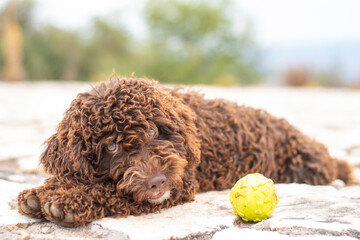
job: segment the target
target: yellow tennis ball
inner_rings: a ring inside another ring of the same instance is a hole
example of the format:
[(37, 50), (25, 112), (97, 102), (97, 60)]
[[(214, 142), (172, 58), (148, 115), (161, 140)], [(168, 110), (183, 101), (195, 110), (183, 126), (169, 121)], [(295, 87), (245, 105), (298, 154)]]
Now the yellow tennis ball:
[(230, 195), (230, 200), (234, 210), (235, 214), (241, 217), (245, 221), (249, 221), (258, 222), (267, 219), (271, 214), (275, 208), (279, 201), (276, 189), (272, 180), (263, 176), (262, 174), (256, 173), (254, 174), (249, 174), (237, 181), (237, 182), (231, 190)]

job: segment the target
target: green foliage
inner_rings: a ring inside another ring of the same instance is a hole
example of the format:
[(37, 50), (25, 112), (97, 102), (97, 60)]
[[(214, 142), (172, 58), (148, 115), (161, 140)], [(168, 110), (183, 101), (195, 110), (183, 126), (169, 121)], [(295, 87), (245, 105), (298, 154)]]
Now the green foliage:
[(323, 71), (325, 72), (320, 72), (316, 74), (314, 80), (314, 84), (321, 86), (334, 87), (338, 87), (342, 85), (342, 80), (339, 73), (335, 70), (333, 70), (329, 72)]
[(206, 37), (210, 35), (214, 35), (225, 27), (229, 25), (229, 21), (225, 17), (220, 6), (211, 6), (203, 1), (196, 1), (187, 3), (183, 1), (173, 0), (166, 1), (164, 0), (149, 0), (147, 4), (145, 12), (147, 13), (146, 18), (149, 25), (150, 29), (159, 40), (165, 40), (169, 37), (174, 37), (179, 39), (179, 42), (189, 45), (200, 45)]
[(30, 32), (32, 31), (35, 26), (34, 25), (33, 17), (34, 15), (35, 6), (35, 2), (31, 0), (21, 0), (23, 1), (18, 1), (16, 2), (17, 8), (17, 14), (18, 20), (20, 24), (22, 27), (22, 29), (25, 33)]
[(257, 57), (257, 53), (251, 41), (249, 28), (243, 33), (238, 33), (235, 31), (230, 18), (227, 13), (231, 5), (226, 1), (213, 2), (210, 4), (206, 1), (191, 1), (187, 2), (176, 0), (149, 0), (146, 9), (146, 18), (151, 34), (149, 42), (156, 55), (160, 56), (149, 71), (154, 76), (159, 79), (177, 83), (193, 83), (191, 82), (210, 84), (233, 84), (238, 83), (247, 84), (256, 82), (260, 77), (256, 69)]
[(92, 27), (92, 31), (90, 41), (83, 46), (81, 54), (81, 63), (79, 75), (81, 79), (100, 80), (106, 76), (103, 74), (110, 74), (113, 69), (120, 73), (129, 72), (127, 60), (131, 58), (130, 47), (130, 40), (126, 31), (122, 26), (111, 25), (103, 20), (99, 19), (95, 19)]
[(29, 34), (25, 35), (24, 44), (24, 64), (26, 68), (28, 79), (56, 79), (71, 80), (77, 77), (76, 70), (72, 70), (77, 68), (79, 64), (78, 57), (81, 46), (77, 35), (68, 31), (50, 26), (39, 31), (34, 30)]
[(1, 72), (3, 67), (1, 66), (4, 66), (4, 60), (2, 56), (4, 56), (3, 46), (3, 42), (2, 29), (0, 25), (0, 78), (1, 76)]
[(177, 0), (148, 0), (143, 13), (148, 30), (147, 38), (138, 39), (133, 37), (123, 24), (113, 20), (109, 21), (100, 18), (94, 19), (93, 24), (84, 32), (74, 32), (52, 26), (35, 26), (33, 19), (34, 2), (30, 0), (18, 1), (19, 21), (23, 29), (24, 44), (23, 48), (24, 56), (24, 64), (28, 79), (33, 80), (43, 79), (66, 80), (103, 80), (114, 70), (121, 75), (129, 75), (134, 71), (138, 77), (144, 76), (166, 82), (191, 84), (196, 83), (229, 85), (258, 83), (260, 75), (256, 67), (259, 59), (259, 55), (251, 37), (250, 26), (246, 27), (244, 31), (237, 31), (234, 26), (234, 21), (229, 13), (232, 6), (230, 1), (211, 1), (201, 0), (197, 1)]

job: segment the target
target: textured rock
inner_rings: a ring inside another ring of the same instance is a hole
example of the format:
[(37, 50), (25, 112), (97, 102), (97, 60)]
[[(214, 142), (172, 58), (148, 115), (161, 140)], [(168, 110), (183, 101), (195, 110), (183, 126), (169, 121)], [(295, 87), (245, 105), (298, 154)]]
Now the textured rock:
[(342, 240), (355, 239), (351, 237), (341, 236), (343, 237), (335, 236), (328, 236), (320, 235), (315, 233), (308, 237), (293, 235), (290, 238), (288, 235), (284, 235), (277, 232), (267, 231), (259, 231), (252, 229), (240, 229), (236, 227), (232, 227), (216, 233), (215, 233), (212, 239), (214, 240), (235, 239), (240, 237), (241, 235), (241, 239), (256, 239), (277, 240), (292, 239), (296, 240), (300, 239), (323, 240), (338, 240), (340, 239)]
[(260, 238), (269, 234), (270, 239), (283, 239), (293, 235), (298, 238), (307, 236), (318, 237), (324, 237), (341, 236), (345, 239), (351, 238), (360, 238), (360, 186), (351, 186), (338, 189), (331, 186), (311, 186), (303, 184), (276, 184), (280, 201), (274, 212), (267, 220), (257, 223), (244, 223), (234, 214), (229, 199), (230, 191), (210, 192), (198, 194), (194, 202), (164, 210), (160, 213), (140, 216), (132, 216), (125, 218), (106, 218), (89, 224), (85, 227), (73, 228), (64, 228), (51, 223), (19, 215), (15, 208), (15, 199), (19, 191), (32, 186), (25, 184), (21, 184), (0, 180), (0, 186), (4, 193), (0, 197), (2, 204), (0, 208), (0, 238), (4, 239), (9, 238), (30, 236), (35, 239), (151, 239), (162, 239), (196, 237), (203, 239), (223, 239), (230, 234)]
[[(257, 223), (245, 223), (238, 219), (233, 212), (229, 199), (229, 190), (198, 194), (194, 202), (175, 207), (155, 214), (124, 218), (106, 218), (79, 228), (64, 228), (48, 222), (19, 215), (16, 210), (15, 200), (18, 193), (24, 189), (41, 184), (46, 176), (41, 171), (37, 164), (42, 142), (53, 133), (57, 124), (61, 119), (63, 113), (77, 93), (90, 88), (88, 84), (64, 83), (29, 83), (7, 84), (0, 82), (0, 191), (0, 239), (168, 239), (172, 238), (191, 239), (272, 239), (360, 239), (360, 185), (346, 186), (340, 181), (336, 181), (330, 186), (310, 186), (302, 184), (276, 184), (280, 201), (274, 212), (267, 220)], [(276, 116), (286, 118), (291, 123), (307, 134), (326, 144), (332, 155), (349, 161), (355, 167), (355, 171), (360, 177), (360, 113), (360, 92), (341, 89), (302, 89), (253, 87), (247, 88), (228, 88), (204, 87), (202, 91), (209, 97), (222, 97), (244, 104), (265, 109)]]

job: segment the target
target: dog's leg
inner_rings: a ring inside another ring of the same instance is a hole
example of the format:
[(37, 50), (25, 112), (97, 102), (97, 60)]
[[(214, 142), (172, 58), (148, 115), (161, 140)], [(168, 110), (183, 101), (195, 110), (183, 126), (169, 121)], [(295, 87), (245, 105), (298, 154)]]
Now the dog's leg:
[(293, 155), (288, 157), (285, 163), (279, 173), (280, 182), (286, 182), (305, 183), (315, 185), (323, 185), (328, 184), (335, 180), (338, 176), (338, 163), (336, 159), (331, 157), (328, 153), (326, 148), (321, 144), (314, 141), (309, 141), (309, 142), (298, 144), (295, 151)]
[(47, 188), (40, 198), (42, 213), (46, 219), (64, 226), (82, 226), (88, 223), (104, 217), (104, 206), (101, 205), (91, 193), (92, 185), (75, 185), (70, 187), (68, 186), (61, 186), (56, 189)]
[(35, 218), (42, 218), (43, 216), (42, 212), (41, 211), (40, 201), (38, 197), (38, 194), (40, 190), (41, 192), (43, 187), (41, 187), (37, 188), (29, 189), (25, 190), (18, 195), (17, 204), (18, 210), (20, 214), (26, 215)]
[(49, 221), (57, 223), (64, 226), (82, 226), (88, 223), (102, 218), (106, 216), (123, 217), (130, 215), (138, 215), (157, 212), (164, 208), (168, 208), (194, 200), (196, 185), (191, 181), (184, 181), (184, 188), (179, 192), (176, 191), (172, 192), (172, 197), (158, 204), (154, 204), (147, 201), (135, 202), (132, 195), (116, 191), (116, 184), (111, 182), (95, 184), (83, 184), (69, 180), (52, 178), (47, 180), (45, 184), (38, 188), (27, 190), (21, 193), (18, 198), (18, 203), (19, 213), (38, 218), (43, 217)]
[[(18, 209), (19, 213), (36, 218), (41, 218), (43, 217), (52, 222), (54, 222), (64, 226), (80, 226), (101, 218), (105, 216), (104, 209), (105, 209), (100, 203), (104, 197), (103, 192), (97, 195), (97, 191), (93, 191), (95, 185), (86, 185), (68, 181), (59, 182), (54, 178), (49, 180), (42, 186), (37, 188), (26, 190), (19, 194), (18, 199)], [(97, 201), (96, 196), (101, 200)]]

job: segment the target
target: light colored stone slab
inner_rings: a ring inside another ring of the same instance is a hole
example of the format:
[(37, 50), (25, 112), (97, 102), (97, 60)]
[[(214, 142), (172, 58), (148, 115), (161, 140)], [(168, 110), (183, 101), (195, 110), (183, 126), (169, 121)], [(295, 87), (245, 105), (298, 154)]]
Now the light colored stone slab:
[(299, 236), (295, 236), (283, 235), (279, 233), (270, 231), (259, 231), (252, 229), (241, 229), (236, 227), (233, 227), (220, 231), (214, 234), (212, 240), (238, 239), (256, 239), (261, 240), (259, 239), (270, 240), (283, 240), (290, 239), (297, 240), (301, 239), (316, 240), (351, 240), (356, 238), (341, 236), (327, 236), (321, 235)]
[(35, 238), (52, 239), (96, 239), (100, 236), (104, 239), (112, 239), (115, 235), (121, 239), (161, 239), (203, 237), (199, 239), (229, 239), (223, 238), (232, 234), (260, 238), (268, 236), (272, 239), (286, 239), (294, 236), (298, 239), (319, 238), (332, 239), (333, 236), (342, 236), (342, 239), (360, 238), (360, 186), (354, 186), (344, 187), (338, 190), (330, 186), (311, 186), (303, 184), (276, 184), (280, 200), (279, 204), (269, 219), (258, 223), (242, 223), (233, 212), (229, 199), (229, 190), (216, 192), (216, 191), (198, 194), (194, 202), (178, 206), (165, 210), (160, 213), (137, 216), (132, 216), (125, 218), (113, 218), (109, 217), (89, 224), (85, 227), (73, 228), (64, 228), (51, 223), (22, 216), (17, 213), (14, 201), (19, 191), (32, 186), (27, 184), (21, 184), (0, 180), (0, 188), (4, 191), (0, 196), (1, 203), (0, 208), (0, 236), (31, 236)]

